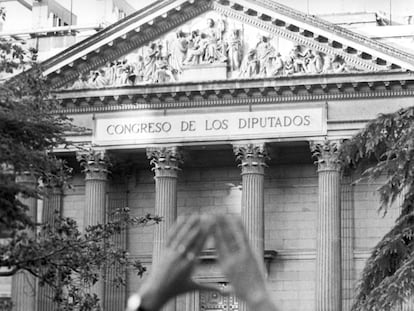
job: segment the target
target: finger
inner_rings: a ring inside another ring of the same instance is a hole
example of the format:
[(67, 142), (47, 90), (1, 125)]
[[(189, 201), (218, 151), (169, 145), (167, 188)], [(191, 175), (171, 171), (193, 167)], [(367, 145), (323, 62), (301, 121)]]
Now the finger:
[(178, 227), (174, 235), (170, 235), (170, 239), (168, 245), (167, 243), (167, 247), (171, 247), (172, 249), (176, 249), (180, 246), (178, 245), (183, 245), (182, 241), (187, 235), (189, 231), (193, 228), (198, 226), (200, 221), (199, 216), (194, 214), (188, 218), (177, 224)]
[(179, 247), (180, 248), (184, 248), (187, 256), (191, 253), (194, 257), (198, 255), (202, 249), (208, 236), (208, 228), (201, 222), (199, 222), (198, 226), (196, 226), (192, 227), (190, 231), (183, 238)]
[(238, 238), (242, 245), (249, 245), (249, 241), (246, 232), (246, 230), (242, 222), (242, 220), (238, 217), (232, 219), (232, 222), (236, 231), (238, 232)]
[(182, 228), (187, 218), (182, 218), (177, 221), (171, 229), (168, 235), (168, 238), (166, 246), (169, 247), (173, 241), (176, 237), (178, 233)]
[(234, 243), (233, 247), (237, 247), (237, 250), (241, 250), (246, 249), (250, 246), (249, 241), (243, 224), (240, 218), (231, 218), (227, 217), (227, 226), (224, 228), (227, 229), (231, 232), (234, 240), (233, 244)]
[(220, 256), (221, 257), (226, 258), (229, 254), (230, 256), (230, 251), (228, 247), (227, 248), (226, 238), (222, 228), (225, 224), (221, 219), (217, 218), (216, 221), (214, 233), (215, 243), (215, 245), (217, 249)]
[(218, 226), (217, 230), (221, 238), (219, 239), (222, 251), (228, 253), (239, 252), (242, 247), (243, 247), (242, 243), (242, 239), (240, 239), (239, 234), (240, 236), (239, 229), (232, 220), (228, 217), (222, 216), (224, 217), (219, 218), (217, 222)]

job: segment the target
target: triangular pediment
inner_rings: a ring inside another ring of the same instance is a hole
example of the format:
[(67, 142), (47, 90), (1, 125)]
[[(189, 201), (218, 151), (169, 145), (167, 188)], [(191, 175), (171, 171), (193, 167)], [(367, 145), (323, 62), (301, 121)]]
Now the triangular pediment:
[(414, 70), (414, 56), (329, 23), (268, 0), (244, 0), (236, 2), (213, 0), (177, 0), (173, 1), (158, 1), (62, 52), (43, 63), (44, 72), (56, 88), (66, 87), (85, 88), (172, 82), (271, 77), (305, 74), (310, 75), (357, 71)]

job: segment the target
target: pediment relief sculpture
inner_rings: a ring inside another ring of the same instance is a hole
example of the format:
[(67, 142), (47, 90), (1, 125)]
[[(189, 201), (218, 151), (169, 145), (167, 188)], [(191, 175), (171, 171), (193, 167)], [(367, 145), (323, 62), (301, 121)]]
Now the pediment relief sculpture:
[(172, 83), (182, 81), (261, 78), (305, 74), (335, 73), (358, 70), (348, 65), (340, 56), (330, 55), (314, 50), (233, 20), (214, 12), (211, 12), (184, 25), (170, 33), (142, 47), (120, 59), (88, 74), (79, 75), (78, 80), (74, 82), (70, 89), (96, 88), (163, 83)]

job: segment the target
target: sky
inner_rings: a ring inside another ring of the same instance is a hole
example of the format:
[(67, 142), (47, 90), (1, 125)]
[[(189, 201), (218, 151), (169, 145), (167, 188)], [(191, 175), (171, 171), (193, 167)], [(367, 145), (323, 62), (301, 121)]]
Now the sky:
[[(359, 12), (374, 12), (383, 11), (387, 17), (391, 13), (392, 18), (403, 21), (403, 17), (414, 15), (414, 0), (278, 0), (278, 2), (309, 14), (319, 15), (320, 14), (346, 13)], [(68, 9), (72, 6), (73, 11), (78, 17), (78, 25), (99, 24), (99, 14), (103, 15), (103, 12), (97, 12), (96, 7), (96, 3), (101, 3), (109, 0), (56, 0)], [(3, 27), (3, 31), (19, 30), (31, 28), (31, 16), (29, 11), (17, 2), (6, 2), (1, 5), (6, 6), (8, 15), (6, 22)], [(134, 8), (139, 9), (153, 2), (155, 0), (127, 0)]]

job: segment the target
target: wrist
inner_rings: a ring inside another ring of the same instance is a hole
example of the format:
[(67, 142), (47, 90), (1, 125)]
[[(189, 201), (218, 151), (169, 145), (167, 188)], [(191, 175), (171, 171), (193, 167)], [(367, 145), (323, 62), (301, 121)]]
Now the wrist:
[(141, 299), (141, 309), (144, 311), (157, 311), (161, 309), (166, 302), (165, 299), (164, 295), (158, 290), (152, 290), (151, 288), (143, 287), (138, 291), (138, 295), (140, 295)]
[(130, 296), (127, 302), (127, 306), (126, 311), (156, 311), (160, 310), (164, 303), (160, 302), (160, 299), (156, 293), (148, 290), (140, 290), (139, 292), (134, 294)]

